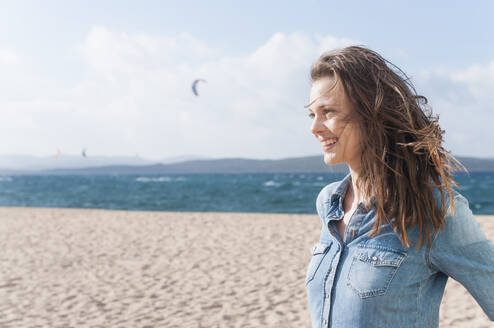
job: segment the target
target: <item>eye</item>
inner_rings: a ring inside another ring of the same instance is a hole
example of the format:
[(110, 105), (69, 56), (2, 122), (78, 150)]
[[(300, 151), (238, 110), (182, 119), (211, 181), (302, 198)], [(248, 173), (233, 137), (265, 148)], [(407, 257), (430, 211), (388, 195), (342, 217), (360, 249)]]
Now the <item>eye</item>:
[[(325, 108), (327, 109), (322, 109), (322, 114), (327, 115), (325, 116), (329, 115), (329, 114), (334, 112), (334, 110), (329, 108)], [(308, 116), (312, 119), (314, 119), (315, 115), (314, 113), (310, 112), (309, 111)]]

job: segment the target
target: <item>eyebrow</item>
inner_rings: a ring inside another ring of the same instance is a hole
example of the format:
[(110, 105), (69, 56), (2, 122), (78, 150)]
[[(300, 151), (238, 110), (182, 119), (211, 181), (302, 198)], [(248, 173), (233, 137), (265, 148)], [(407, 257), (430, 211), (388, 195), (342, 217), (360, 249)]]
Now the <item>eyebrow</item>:
[[(315, 109), (326, 107), (334, 107), (335, 105), (335, 104), (327, 102), (325, 103), (323, 103), (317, 106)], [(309, 111), (313, 111), (312, 110), (309, 106), (305, 105), (304, 108), (305, 108)], [(313, 103), (312, 101), (311, 105)]]
[(304, 105), (304, 108), (306, 108), (310, 110), (310, 108), (309, 107), (319, 98), (316, 98), (316, 99), (309, 103), (310, 104)]
[[(336, 79), (331, 87), (328, 88), (328, 90), (324, 91), (324, 93), (306, 105), (304, 105), (304, 108), (309, 108), (317, 99), (321, 98), (321, 97), (326, 95), (338, 85), (338, 76), (336, 76)], [(320, 105), (319, 107), (321, 107)]]

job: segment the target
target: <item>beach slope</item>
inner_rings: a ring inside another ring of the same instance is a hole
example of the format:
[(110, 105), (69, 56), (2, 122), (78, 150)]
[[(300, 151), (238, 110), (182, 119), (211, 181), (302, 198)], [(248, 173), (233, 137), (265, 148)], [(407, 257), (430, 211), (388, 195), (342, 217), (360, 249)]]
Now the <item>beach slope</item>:
[[(0, 208), (0, 328), (33, 327), (143, 327), (208, 327), (310, 327), (304, 283), (306, 267), (310, 258), (309, 249), (319, 238), (320, 222), (317, 215), (227, 213), (188, 213), (22, 208)], [(440, 314), (442, 327), (492, 327), (484, 313), (462, 286), (449, 279)], [(494, 216), (476, 216), (485, 233), (494, 241)]]

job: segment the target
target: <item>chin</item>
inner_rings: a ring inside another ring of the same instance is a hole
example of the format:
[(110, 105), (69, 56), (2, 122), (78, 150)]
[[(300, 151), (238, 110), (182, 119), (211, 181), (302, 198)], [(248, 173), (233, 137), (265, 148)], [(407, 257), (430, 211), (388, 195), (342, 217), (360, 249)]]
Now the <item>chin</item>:
[(324, 160), (325, 164), (330, 165), (334, 165), (343, 163), (340, 161), (336, 158), (333, 156), (329, 156), (326, 154), (324, 154)]

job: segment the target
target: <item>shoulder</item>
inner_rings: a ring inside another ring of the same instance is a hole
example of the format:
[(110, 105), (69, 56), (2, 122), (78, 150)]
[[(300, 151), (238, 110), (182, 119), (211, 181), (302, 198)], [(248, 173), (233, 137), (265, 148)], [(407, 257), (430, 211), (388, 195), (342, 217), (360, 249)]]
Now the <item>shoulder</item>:
[[(460, 220), (465, 219), (466, 215), (465, 214), (471, 213), (469, 207), (469, 203), (465, 196), (459, 193), (457, 190), (453, 189), (452, 192), (452, 196), (451, 198), (447, 192), (448, 191), (444, 191), (444, 195), (446, 210), (446, 221), (456, 220)], [(434, 195), (436, 203), (439, 208), (441, 204), (441, 195), (438, 189), (434, 189)]]
[[(463, 198), (465, 200), (467, 199), (459, 193), (456, 189), (452, 188), (452, 193), (453, 199), (452, 197), (453, 203), (451, 200), (447, 191), (443, 189), (443, 193), (445, 200), (446, 208), (450, 208), (451, 207), (451, 203), (456, 204), (456, 200), (455, 200), (459, 195), (459, 198)], [(441, 196), (440, 189), (438, 188), (433, 188), (433, 192), (435, 200), (438, 206), (442, 205), (441, 204)]]
[(467, 226), (474, 225), (478, 225), (469, 206), (468, 200), (460, 193), (456, 192), (453, 197), (452, 201), (450, 200), (448, 204), (446, 215), (446, 225), (448, 230), (455, 230), (459, 233), (469, 231)]
[[(471, 212), (467, 198), (460, 193), (456, 189), (452, 189), (452, 198), (445, 189), (443, 192), (445, 202), (446, 212), (446, 219), (447, 223), (450, 221), (465, 220), (470, 216)], [(437, 207), (440, 208), (441, 204), (441, 193), (436, 187), (433, 191)]]
[[(484, 240), (485, 238), (481, 231), (480, 226), (470, 209), (468, 200), (463, 195), (456, 191), (455, 191), (452, 198), (446, 197), (447, 212), (445, 217), (446, 225), (444, 230), (439, 230), (436, 234), (435, 239), (435, 243), (441, 242), (453, 243), (458, 246), (470, 244), (476, 241)], [(439, 198), (439, 204), (440, 202), (440, 196)]]

